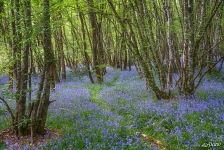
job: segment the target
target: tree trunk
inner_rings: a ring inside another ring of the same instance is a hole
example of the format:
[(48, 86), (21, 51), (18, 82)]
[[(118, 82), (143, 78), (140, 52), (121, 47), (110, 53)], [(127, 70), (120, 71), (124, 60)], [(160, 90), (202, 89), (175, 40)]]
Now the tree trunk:
[(50, 17), (50, 5), (49, 0), (43, 0), (43, 28), (44, 34), (43, 38), (44, 60), (44, 68), (37, 96), (37, 101), (33, 103), (32, 114), (31, 112), (32, 124), (32, 128), (33, 134), (44, 134), (44, 130), (48, 111), (49, 104), (51, 103), (49, 99), (50, 97), (50, 89), (54, 87), (55, 73), (55, 60), (52, 45), (51, 38)]
[(82, 13), (83, 12), (79, 12), (79, 15), (81, 24), (82, 34), (83, 46), (83, 50), (86, 67), (88, 70), (88, 75), (91, 82), (92, 83), (94, 83), (94, 81), (91, 70), (90, 64), (90, 60), (89, 56), (87, 52), (87, 46), (86, 37), (85, 26), (84, 21), (84, 17)]
[(98, 19), (96, 13), (94, 11), (94, 4), (93, 0), (89, 0), (87, 1), (89, 8), (89, 15), (92, 31), (92, 44), (93, 62), (96, 73), (97, 80), (100, 84), (101, 83), (103, 82), (104, 68), (105, 70), (104, 63), (104, 53), (103, 48), (102, 27), (102, 23), (98, 21)]

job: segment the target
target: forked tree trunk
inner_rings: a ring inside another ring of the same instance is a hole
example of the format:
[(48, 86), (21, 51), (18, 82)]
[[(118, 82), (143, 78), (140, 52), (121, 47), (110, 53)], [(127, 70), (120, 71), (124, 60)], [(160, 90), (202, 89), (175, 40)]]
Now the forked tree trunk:
[(34, 134), (43, 134), (47, 117), (48, 109), (50, 103), (51, 103), (49, 99), (50, 97), (50, 89), (54, 86), (55, 72), (55, 60), (52, 45), (51, 38), (50, 17), (50, 5), (49, 0), (43, 0), (43, 24), (44, 38), (43, 42), (44, 56), (44, 68), (40, 85), (39, 84), (39, 89), (37, 97), (37, 101), (33, 104), (32, 117), (32, 130)]
[[(16, 132), (18, 136), (22, 136), (30, 134), (30, 128), (31, 126), (32, 135), (39, 134), (43, 134), (47, 116), (48, 108), (49, 104), (51, 103), (49, 99), (50, 95), (50, 90), (54, 82), (55, 65), (54, 54), (52, 48), (51, 38), (50, 19), (49, 0), (43, 0), (43, 24), (44, 38), (43, 42), (44, 54), (44, 65), (42, 79), (39, 85), (39, 88), (37, 96), (37, 101), (34, 101), (26, 110), (27, 90), (28, 74), (29, 68), (28, 63), (31, 47), (31, 41), (29, 40), (32, 32), (31, 15), (31, 5), (30, 0), (24, 0), (23, 2), (25, 10), (24, 24), (26, 29), (24, 36), (26, 40), (22, 55), (22, 64), (20, 61), (20, 59), (16, 60), (17, 64), (17, 69), (19, 69), (17, 72), (17, 94), (16, 98), (17, 98), (16, 110), (15, 121), (14, 123)], [(20, 14), (18, 14), (21, 3), (18, 1), (16, 1), (15, 6), (17, 14), (15, 21), (16, 33), (15, 43), (18, 51), (20, 49), (19, 40), (23, 39), (16, 37), (20, 35)], [(23, 65), (21, 69), (19, 63)], [(31, 123), (29, 122), (31, 118)]]

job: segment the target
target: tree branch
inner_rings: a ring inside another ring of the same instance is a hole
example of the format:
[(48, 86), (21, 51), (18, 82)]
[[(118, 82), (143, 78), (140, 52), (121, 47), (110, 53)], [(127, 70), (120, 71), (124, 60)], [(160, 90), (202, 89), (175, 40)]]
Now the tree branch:
[(0, 97), (0, 99), (4, 104), (6, 106), (7, 110), (10, 114), (13, 122), (14, 122), (15, 118), (14, 114), (13, 114), (12, 110), (9, 105), (3, 97)]

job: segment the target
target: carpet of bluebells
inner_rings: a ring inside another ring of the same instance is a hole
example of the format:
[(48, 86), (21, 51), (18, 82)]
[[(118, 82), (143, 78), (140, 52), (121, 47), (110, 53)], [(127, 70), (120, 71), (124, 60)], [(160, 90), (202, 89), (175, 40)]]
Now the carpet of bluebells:
[[(47, 127), (59, 131), (63, 137), (56, 141), (50, 141), (47, 145), (43, 145), (43, 149), (51, 149), (60, 150), (64, 149), (89, 150), (108, 150), (106, 149), (117, 150), (127, 149), (134, 150), (141, 150), (160, 149), (153, 144), (142, 139), (141, 134), (147, 135), (155, 139), (163, 142), (168, 150), (210, 149), (224, 149), (224, 84), (223, 75), (218, 73), (207, 76), (197, 91), (195, 97), (191, 99), (178, 98), (170, 101), (156, 100), (151, 92), (146, 88), (145, 83), (139, 76), (137, 72), (134, 68), (130, 71), (119, 71), (108, 67), (104, 84), (91, 84), (87, 76), (74, 74), (71, 72), (68, 73), (68, 79), (56, 85), (56, 89), (52, 92), (51, 99), (56, 101), (50, 106)], [(0, 108), (0, 129), (3, 129), (7, 124), (4, 110)], [(0, 79), (1, 86), (7, 82), (6, 76)]]

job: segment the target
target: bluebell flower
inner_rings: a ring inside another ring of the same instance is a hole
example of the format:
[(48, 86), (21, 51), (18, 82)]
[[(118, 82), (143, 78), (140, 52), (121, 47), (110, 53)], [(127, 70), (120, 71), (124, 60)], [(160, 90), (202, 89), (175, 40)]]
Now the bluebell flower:
[(221, 114), (220, 117), (221, 120), (224, 121), (224, 114)]

